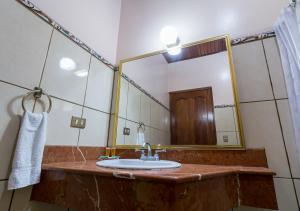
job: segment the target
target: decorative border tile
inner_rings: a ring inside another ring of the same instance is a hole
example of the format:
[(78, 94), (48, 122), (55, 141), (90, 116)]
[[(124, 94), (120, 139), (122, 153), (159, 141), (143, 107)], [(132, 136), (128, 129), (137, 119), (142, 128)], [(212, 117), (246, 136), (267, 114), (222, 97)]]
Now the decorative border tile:
[(27, 0), (16, 0), (30, 10), (35, 14), (59, 31), (71, 40), (84, 49), (99, 60), (100, 61), (102, 62), (110, 68), (114, 70), (117, 70), (117, 68), (103, 57), (100, 55), (98, 53), (88, 46), (74, 35), (52, 19), (42, 11), (34, 5), (34, 4)]
[(150, 94), (139, 85), (133, 80), (128, 77), (128, 76), (123, 73), (122, 74), (122, 78), (123, 78), (138, 89), (153, 100), (157, 103), (163, 107), (167, 110), (169, 111), (169, 108), (168, 108), (164, 105), (158, 100)]
[(270, 32), (265, 32), (260, 34), (248, 36), (244, 37), (231, 40), (231, 45), (233, 46), (246, 43), (255, 41), (264, 39), (274, 37), (276, 36), (274, 31), (268, 31)]

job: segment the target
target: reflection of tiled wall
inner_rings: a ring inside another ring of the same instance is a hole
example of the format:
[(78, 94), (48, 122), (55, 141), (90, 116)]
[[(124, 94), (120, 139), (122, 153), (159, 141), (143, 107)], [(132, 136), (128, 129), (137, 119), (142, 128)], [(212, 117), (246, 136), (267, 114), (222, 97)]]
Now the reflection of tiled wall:
[[(20, 121), (20, 117), (16, 116), (22, 114), (21, 103), (22, 96), (35, 86), (39, 86), (52, 96), (53, 106), (48, 118), (47, 145), (67, 145), (92, 146), (107, 146), (109, 122), (114, 71), (55, 29), (15, 1), (4, 0), (0, 4), (0, 26), (1, 30), (0, 37), (1, 42), (0, 55), (0, 134), (0, 211), (30, 210), (61, 210), (56, 207), (39, 203), (28, 203), (31, 188), (27, 188), (13, 192), (5, 190), (11, 161)], [(87, 118), (87, 127), (81, 130), (69, 127), (72, 115)], [(77, 63), (77, 68), (72, 71), (62, 70), (59, 66), (60, 59), (64, 57), (72, 58)], [(48, 107), (47, 99), (43, 97), (41, 103), (37, 103), (34, 111), (40, 111)], [(33, 102), (29, 101), (25, 103), (28, 110), (33, 110)], [(80, 71), (81, 75), (76, 72)]]
[[(274, 178), (276, 192), (279, 205), (280, 211), (298, 211), (297, 196), (300, 192), (300, 169), (296, 157), (296, 152), (295, 139), (293, 135), (292, 126), (285, 84), (278, 49), (276, 44), (275, 37), (239, 45), (233, 47), (233, 54), (241, 105), (241, 112), (244, 130), (246, 146), (249, 148), (265, 148), (267, 156), (269, 167), (274, 170), (277, 174)], [(244, 208), (234, 209), (234, 211), (261, 211), (265, 209)]]
[(235, 107), (231, 106), (226, 106), (228, 107), (220, 107), (214, 108), (214, 112), (216, 128), (217, 136), (217, 141), (218, 145), (238, 145), (239, 143), (239, 134), (238, 123), (236, 117)]
[[(170, 141), (169, 111), (126, 80), (122, 77), (120, 89), (119, 112), (118, 128), (117, 133), (117, 143), (120, 144), (132, 145), (136, 145), (138, 123), (142, 122), (146, 125), (145, 129), (145, 141), (154, 144), (159, 144), (166, 145), (170, 144), (169, 139)], [(123, 135), (123, 128), (125, 127), (130, 128), (130, 135)]]

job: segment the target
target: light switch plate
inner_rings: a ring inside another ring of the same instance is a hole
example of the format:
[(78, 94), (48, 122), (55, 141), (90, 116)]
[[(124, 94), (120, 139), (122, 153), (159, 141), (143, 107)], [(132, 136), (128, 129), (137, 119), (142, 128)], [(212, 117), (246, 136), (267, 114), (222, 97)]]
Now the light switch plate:
[(86, 126), (86, 120), (87, 119), (83, 118), (72, 116), (71, 123), (71, 127), (76, 128), (84, 129)]

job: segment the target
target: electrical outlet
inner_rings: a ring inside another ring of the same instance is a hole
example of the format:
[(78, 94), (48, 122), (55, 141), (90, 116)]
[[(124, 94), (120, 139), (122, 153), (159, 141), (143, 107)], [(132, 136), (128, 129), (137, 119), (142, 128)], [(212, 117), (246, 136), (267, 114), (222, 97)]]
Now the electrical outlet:
[(223, 135), (223, 141), (224, 143), (228, 143), (229, 139), (228, 135)]
[(83, 118), (72, 116), (71, 123), (71, 127), (76, 128), (84, 129), (86, 126), (86, 120), (87, 119)]
[(123, 135), (130, 135), (130, 128), (128, 128), (124, 127), (123, 131)]

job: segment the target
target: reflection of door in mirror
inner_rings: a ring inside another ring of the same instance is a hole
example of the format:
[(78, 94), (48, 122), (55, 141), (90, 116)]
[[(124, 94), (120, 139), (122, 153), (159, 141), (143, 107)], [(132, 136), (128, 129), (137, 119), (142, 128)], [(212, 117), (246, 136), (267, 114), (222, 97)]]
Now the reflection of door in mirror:
[(217, 142), (216, 135), (216, 131), (214, 117), (214, 108), (212, 88), (210, 87), (172, 92), (170, 94), (171, 125), (171, 145), (215, 145)]

